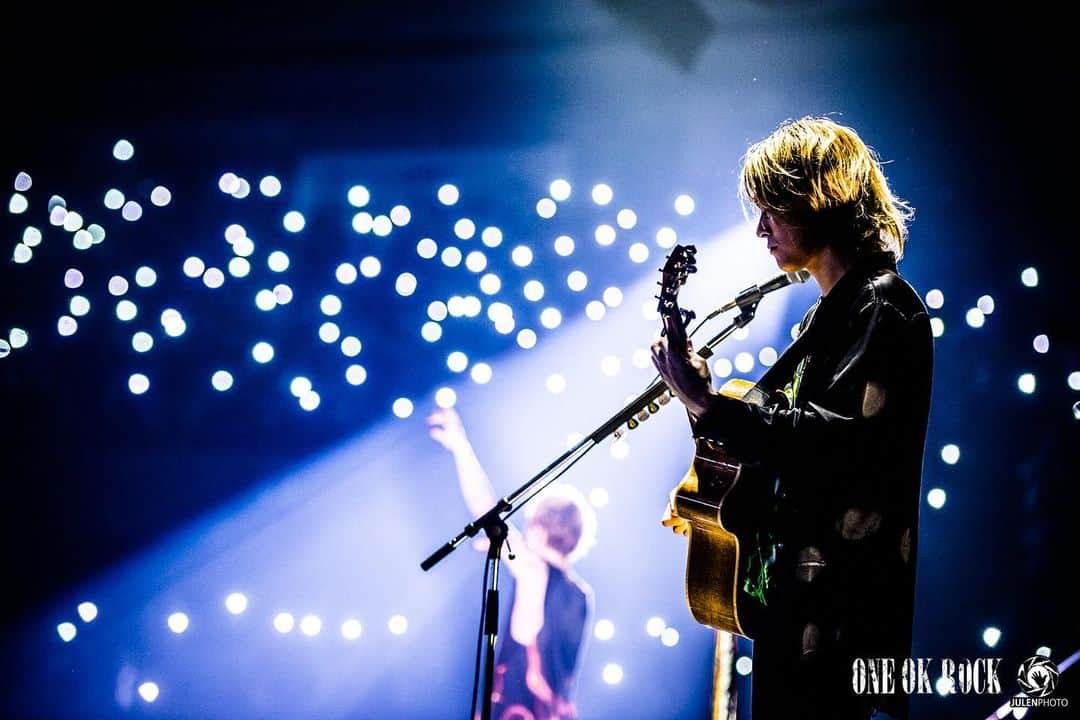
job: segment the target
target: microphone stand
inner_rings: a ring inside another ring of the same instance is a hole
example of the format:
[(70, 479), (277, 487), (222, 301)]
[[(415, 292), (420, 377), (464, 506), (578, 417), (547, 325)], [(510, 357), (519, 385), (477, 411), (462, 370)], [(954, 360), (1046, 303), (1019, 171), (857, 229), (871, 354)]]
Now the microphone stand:
[[(482, 702), (482, 720), (491, 720), (491, 695), (493, 687), (494, 659), (499, 620), (499, 604), (498, 581), (501, 552), (508, 533), (507, 519), (580, 460), (585, 454), (625, 424), (632, 430), (659, 409), (659, 404), (666, 404), (667, 399), (660, 399), (669, 389), (662, 380), (656, 380), (608, 420), (518, 488), (498, 502), (422, 562), (421, 570), (428, 571), (463, 543), (483, 530), (490, 540), (485, 567), (485, 585), (482, 600), (481, 636), (477, 646), (477, 667), (482, 647), (486, 647)], [(754, 318), (759, 300), (740, 306), (740, 312), (734, 320), (697, 352), (704, 358), (711, 357), (715, 347), (737, 330), (745, 326)], [(469, 720), (474, 720), (478, 677), (474, 677), (473, 708)]]

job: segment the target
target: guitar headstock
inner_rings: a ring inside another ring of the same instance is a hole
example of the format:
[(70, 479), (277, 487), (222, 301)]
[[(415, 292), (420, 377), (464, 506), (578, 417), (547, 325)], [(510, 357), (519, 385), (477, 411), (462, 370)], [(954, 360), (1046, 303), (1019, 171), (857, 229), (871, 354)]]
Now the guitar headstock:
[(694, 316), (693, 312), (679, 309), (677, 300), (678, 294), (684, 284), (689, 274), (697, 272), (696, 259), (696, 247), (692, 245), (676, 245), (667, 257), (665, 264), (661, 271), (660, 290), (657, 309), (667, 326), (667, 321), (677, 319), (681, 326), (687, 325)]

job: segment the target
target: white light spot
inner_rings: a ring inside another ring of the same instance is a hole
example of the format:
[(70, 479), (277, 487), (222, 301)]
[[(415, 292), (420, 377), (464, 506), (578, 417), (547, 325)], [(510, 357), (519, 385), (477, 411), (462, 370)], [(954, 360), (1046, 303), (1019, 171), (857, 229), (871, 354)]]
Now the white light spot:
[(125, 139), (121, 139), (115, 143), (112, 151), (115, 159), (122, 161), (130, 160), (134, 154), (134, 148), (131, 142)]
[(1036, 287), (1039, 281), (1038, 272), (1034, 267), (1028, 267), (1021, 272), (1021, 282), (1027, 287)]
[(95, 223), (93, 223), (86, 227), (86, 230), (90, 235), (94, 244), (99, 244), (105, 240), (106, 233), (103, 227)]
[(105, 194), (103, 202), (106, 208), (112, 210), (118, 210), (124, 205), (125, 199), (125, 195), (119, 190), (114, 188), (108, 190)]
[(41, 244), (42, 238), (42, 234), (40, 230), (32, 225), (25, 228), (22, 237), (22, 241), (25, 246), (33, 248)]
[(145, 375), (140, 373), (130, 375), (128, 383), (129, 389), (133, 394), (138, 395), (144, 394), (148, 391), (150, 384), (149, 378)]
[(979, 310), (981, 310), (984, 315), (989, 315), (993, 313), (995, 308), (995, 304), (993, 298), (988, 295), (983, 295), (978, 300), (976, 304)]
[(139, 331), (134, 334), (132, 338), (132, 344), (133, 348), (136, 352), (143, 353), (147, 352), (152, 349), (154, 342), (152, 335), (144, 331)]
[(135, 281), (138, 286), (145, 288), (151, 287), (156, 283), (157, 277), (156, 273), (151, 267), (143, 266), (138, 268), (135, 274)]
[(341, 625), (341, 633), (344, 638), (351, 641), (358, 639), (362, 632), (362, 625), (357, 619), (348, 619)]
[(618, 357), (614, 355), (608, 355), (603, 357), (600, 364), (601, 372), (607, 376), (614, 376), (618, 374), (621, 369), (621, 363)]
[(283, 217), (283, 227), (289, 232), (298, 233), (304, 229), (306, 221), (302, 213), (294, 210), (286, 213)]
[(453, 205), (458, 202), (460, 195), (458, 188), (451, 184), (447, 183), (439, 187), (437, 194), (438, 200), (443, 204), (449, 206)]
[(552, 329), (556, 328), (561, 324), (562, 318), (560, 311), (558, 309), (549, 307), (544, 309), (541, 313), (540, 318), (541, 323), (545, 328)]
[(605, 683), (609, 685), (616, 685), (620, 684), (624, 676), (623, 669), (619, 664), (613, 663), (607, 663), (602, 670), (602, 677)]
[(408, 626), (408, 622), (406, 617), (402, 615), (393, 615), (388, 622), (388, 628), (391, 633), (397, 635), (401, 635), (407, 632)]
[(438, 406), (442, 408), (452, 408), (456, 403), (457, 398), (456, 393), (452, 388), (444, 387), (436, 391), (435, 396), (435, 401)]
[(492, 273), (488, 273), (481, 277), (479, 284), (481, 290), (484, 294), (491, 295), (497, 294), (501, 288), (501, 281), (499, 277)]
[(560, 374), (556, 373), (548, 376), (545, 382), (546, 389), (553, 394), (561, 394), (566, 388), (567, 383), (565, 377)]
[(472, 251), (467, 255), (465, 262), (466, 268), (475, 273), (479, 273), (485, 269), (487, 265), (487, 260), (485, 255), (480, 251)]
[(932, 309), (940, 309), (944, 303), (944, 293), (939, 289), (932, 289), (926, 294), (925, 298), (927, 306)]
[(686, 216), (691, 214), (695, 208), (695, 203), (692, 197), (686, 194), (680, 194), (675, 198), (674, 205), (674, 209), (679, 215)]
[(637, 348), (632, 355), (632, 363), (636, 368), (643, 369), (651, 366), (651, 353), (646, 348)]
[(14, 189), (17, 191), (24, 192), (28, 190), (32, 187), (32, 179), (30, 175), (24, 171), (20, 171), (17, 175), (14, 184)]
[(741, 352), (736, 355), (734, 362), (735, 369), (742, 373), (750, 372), (754, 366), (754, 358), (749, 352)]
[(1035, 655), (1049, 658), (1051, 655), (1051, 648), (1047, 646), (1041, 646), (1036, 650)]
[(298, 399), (312, 390), (312, 385), (311, 380), (303, 376), (295, 376), (290, 382), (289, 389), (291, 394)]
[(413, 274), (407, 272), (399, 274), (395, 282), (395, 289), (398, 294), (402, 296), (410, 296), (415, 292), (417, 285), (417, 279)]
[(272, 175), (267, 175), (262, 178), (259, 183), (259, 191), (266, 197), (275, 197), (280, 194), (282, 188), (282, 184), (278, 178)]
[(88, 250), (93, 244), (93, 237), (87, 230), (78, 230), (74, 235), (72, 239), (72, 243), (75, 248), (79, 250)]
[(148, 703), (154, 703), (159, 696), (160, 691), (158, 685), (150, 681), (141, 683), (138, 687), (138, 692), (141, 698)]
[(530, 280), (524, 284), (523, 294), (527, 300), (535, 302), (541, 300), (545, 291), (543, 284), (537, 280)]
[(614, 624), (610, 620), (602, 619), (596, 622), (594, 626), (594, 636), (600, 640), (609, 640), (614, 636), (615, 630)]
[(58, 319), (57, 327), (59, 335), (66, 337), (73, 335), (78, 330), (78, 322), (72, 317), (65, 315)]
[(141, 218), (142, 214), (142, 207), (137, 201), (129, 200), (124, 205), (121, 211), (122, 217), (129, 222), (134, 222)]
[(941, 457), (944, 462), (951, 465), (956, 464), (960, 457), (960, 450), (958, 446), (954, 444), (947, 444), (941, 448)]
[(467, 240), (473, 237), (475, 234), (476, 229), (473, 221), (467, 218), (462, 218), (455, 222), (454, 228), (454, 232), (457, 237), (463, 240)]
[(29, 337), (27, 331), (17, 327), (11, 329), (9, 333), (9, 340), (10, 344), (13, 349), (19, 349), (25, 347), (28, 343)]
[(930, 323), (933, 337), (941, 337), (945, 330), (944, 321), (940, 318), (930, 318)]
[(255, 361), (261, 364), (265, 364), (271, 361), (274, 356), (274, 350), (271, 344), (264, 341), (260, 341), (253, 346), (252, 351), (252, 356)]
[(593, 202), (600, 206), (604, 206), (610, 203), (613, 198), (613, 191), (611, 187), (603, 183), (598, 183), (592, 189), (591, 194)]
[(254, 242), (249, 238), (245, 236), (237, 239), (232, 243), (232, 246), (234, 254), (239, 257), (249, 257), (254, 253), (255, 247)]
[(579, 270), (574, 270), (567, 275), (567, 285), (572, 291), (579, 292), (585, 289), (588, 283), (588, 279), (586, 274)]
[(137, 306), (132, 302), (128, 300), (120, 300), (117, 304), (115, 313), (118, 319), (122, 321), (129, 321), (135, 318), (137, 314)]
[[(166, 334), (171, 337), (179, 337), (185, 332), (187, 328), (185, 320), (175, 311), (171, 311), (174, 314), (167, 316), (163, 316), (162, 321), (163, 327)], [(166, 310), (166, 315), (170, 312)]]
[[(218, 268), (212, 267), (207, 269), (202, 279), (204, 284), (207, 288), (214, 289), (220, 288), (224, 284), (225, 280), (224, 273)], [(233, 258), (235, 259), (242, 260), (242, 258)]]
[(65, 215), (63, 226), (66, 231), (70, 232), (74, 232), (83, 227), (83, 218), (78, 212), (70, 211)]
[(557, 254), (564, 257), (572, 254), (575, 248), (575, 244), (572, 238), (566, 235), (559, 235), (554, 242), (554, 248)]
[(668, 647), (673, 647), (678, 644), (680, 637), (677, 629), (670, 627), (665, 628), (660, 637), (662, 644)]
[(444, 248), (441, 254), (441, 260), (445, 266), (451, 268), (456, 267), (462, 263), (462, 253), (460, 249), (453, 246), (451, 246)]
[(532, 330), (527, 328), (519, 331), (517, 335), (516, 340), (519, 346), (524, 349), (530, 349), (536, 345), (537, 339), (537, 334)]
[(50, 210), (50, 224), (54, 226), (63, 226), (65, 220), (67, 215), (67, 211), (65, 207), (61, 205), (57, 205)]
[(714, 360), (712, 368), (714, 374), (721, 378), (729, 377), (734, 371), (734, 367), (731, 361), (726, 358), (721, 357)]
[(470, 374), (473, 381), (478, 384), (486, 384), (492, 379), (493, 373), (491, 366), (486, 363), (479, 362), (474, 364), (470, 370)]
[(991, 648), (995, 647), (998, 643), (1002, 635), (1001, 630), (995, 627), (988, 627), (983, 631), (982, 638), (984, 643)]
[(360, 234), (366, 234), (372, 232), (374, 221), (373, 215), (365, 211), (356, 213), (353, 217), (351, 223), (354, 231)]
[(1015, 720), (1021, 720), (1029, 713), (1029, 708), (1025, 707), (1019, 707), (1015, 708), (1012, 708), (1012, 715)]
[(562, 202), (568, 199), (571, 194), (571, 186), (569, 182), (560, 178), (551, 182), (549, 186), (549, 192), (552, 198), (557, 201)]
[(309, 637), (314, 637), (320, 633), (322, 626), (322, 621), (318, 616), (312, 615), (308, 615), (303, 617), (300, 623), (300, 629), (303, 634)]
[(736, 672), (743, 677), (751, 674), (753, 667), (753, 662), (751, 656), (740, 656), (736, 662)]
[(274, 309), (277, 304), (277, 299), (274, 292), (268, 289), (262, 289), (256, 293), (255, 302), (257, 308), (263, 311), (269, 311)]
[(187, 630), (190, 624), (188, 616), (182, 612), (174, 612), (167, 617), (167, 624), (170, 630), (176, 634), (181, 634)]
[(606, 308), (603, 302), (594, 300), (587, 303), (585, 310), (586, 316), (591, 320), (598, 321), (602, 319), (606, 313)]
[(450, 370), (456, 373), (459, 373), (464, 371), (468, 365), (468, 359), (464, 352), (458, 351), (454, 351), (449, 354), (447, 358), (447, 365)]
[(481, 234), (481, 238), (484, 245), (494, 248), (500, 245), (503, 240), (503, 232), (497, 227), (489, 226), (484, 228)]
[(347, 199), (350, 205), (357, 207), (365, 207), (370, 201), (370, 192), (364, 185), (355, 185), (350, 188), (347, 193)]
[(224, 392), (230, 389), (233, 385), (234, 380), (232, 375), (228, 372), (224, 370), (218, 370), (212, 375), (211, 380), (212, 387), (219, 392)]
[(1048, 353), (1050, 344), (1048, 336), (1044, 334), (1040, 334), (1035, 337), (1033, 341), (1033, 346), (1035, 351), (1041, 354)]
[(238, 189), (240, 179), (235, 173), (227, 172), (220, 176), (218, 183), (219, 190), (224, 193), (231, 194)]
[(661, 227), (656, 234), (656, 241), (658, 246), (665, 249), (673, 247), (677, 241), (677, 234), (674, 229), (667, 227)]
[(363, 258), (359, 264), (360, 273), (365, 277), (372, 278), (376, 277), (381, 272), (381, 263), (375, 256), (368, 256)]
[(414, 407), (412, 401), (406, 398), (397, 398), (394, 402), (392, 406), (393, 413), (398, 417), (403, 419), (409, 417), (413, 413)]
[[(603, 488), (594, 488), (589, 493), (588, 498), (590, 503), (597, 508), (604, 508), (609, 502), (609, 495), (607, 490)], [(571, 447), (581, 441), (580, 437), (568, 446)]]
[(946, 696), (952, 693), (954, 688), (954, 680), (950, 677), (943, 675), (938, 677), (935, 683), (935, 688), (939, 695)]
[(927, 495), (927, 501), (930, 506), (935, 509), (939, 509), (943, 507), (946, 501), (946, 494), (944, 490), (939, 488), (934, 488), (929, 491)]
[(14, 262), (20, 264), (28, 263), (32, 259), (33, 251), (28, 247), (22, 243), (17, 243), (14, 249), (12, 257)]
[(1017, 383), (1018, 389), (1025, 394), (1034, 394), (1036, 387), (1036, 378), (1034, 374), (1030, 373), (1024, 373), (1019, 376)]
[(968, 325), (974, 328), (979, 328), (983, 326), (985, 321), (984, 313), (978, 308), (970, 308), (966, 314), (966, 321)]
[(446, 303), (437, 300), (430, 303), (427, 308), (428, 317), (432, 320), (437, 321), (442, 321), (447, 317), (448, 311)]
[(66, 643), (70, 642), (77, 636), (77, 627), (72, 623), (68, 622), (64, 622), (57, 625), (57, 632), (62, 641)]
[(342, 353), (347, 357), (354, 357), (360, 353), (362, 348), (362, 343), (356, 336), (347, 336), (341, 341), (340, 348)]
[(26, 197), (20, 193), (13, 193), (9, 201), (9, 212), (13, 214), (22, 214), (28, 209), (29, 203)]
[(617, 460), (623, 460), (628, 457), (630, 450), (629, 444), (625, 438), (619, 438), (610, 444), (609, 452), (612, 457)]
[(340, 328), (336, 323), (330, 322), (325, 322), (320, 325), (318, 332), (319, 339), (328, 344), (337, 342), (340, 337)]
[(376, 236), (385, 237), (391, 233), (393, 228), (393, 224), (388, 216), (379, 214), (372, 220), (372, 231)]
[(609, 246), (616, 240), (616, 231), (611, 225), (605, 224), (601, 224), (595, 229), (594, 236), (597, 243), (602, 246)]
[(239, 178), (236, 190), (232, 194), (233, 198), (242, 199), (248, 197), (250, 193), (251, 189), (250, 183), (245, 178)]
[[(1070, 389), (1080, 391), (1080, 371), (1072, 371), (1067, 378), (1067, 383)], [(15, 346), (14, 340), (13, 340), (11, 345)]]
[(328, 294), (323, 297), (320, 302), (320, 309), (322, 313), (328, 316), (334, 316), (340, 313), (342, 307), (342, 303), (339, 297), (332, 294)]
[(421, 328), (421, 335), (423, 339), (429, 342), (436, 342), (442, 337), (442, 329), (440, 323), (433, 321), (426, 321)]
[(637, 214), (632, 210), (628, 209), (624, 209), (617, 212), (616, 221), (620, 228), (627, 229), (632, 229), (637, 223)]
[(643, 243), (638, 242), (631, 245), (628, 251), (628, 255), (632, 261), (639, 264), (644, 262), (648, 259), (649, 253), (648, 246)]
[(270, 253), (267, 259), (267, 264), (270, 270), (278, 273), (286, 271), (288, 269), (290, 262), (288, 255), (285, 252), (277, 250)]
[(646, 624), (646, 631), (649, 636), (659, 638), (666, 627), (666, 623), (661, 617), (653, 617), (649, 618)]
[(556, 214), (557, 208), (555, 201), (550, 198), (546, 197), (539, 200), (536, 205), (536, 211), (539, 216), (544, 219), (549, 219)]
[(528, 246), (520, 245), (512, 249), (511, 258), (515, 265), (522, 267), (530, 265), (533, 259), (533, 252)]
[(77, 607), (77, 613), (82, 620), (87, 623), (92, 622), (98, 615), (98, 608), (94, 603), (87, 601), (80, 603)]
[(187, 258), (184, 262), (182, 268), (185, 275), (190, 278), (200, 278), (205, 270), (205, 265), (204, 261), (197, 257), (193, 256)]
[(228, 594), (225, 600), (225, 606), (229, 613), (234, 615), (238, 615), (244, 612), (248, 605), (248, 599), (244, 594), (237, 592)]
[(776, 350), (770, 346), (766, 346), (759, 351), (758, 358), (759, 361), (763, 366), (770, 367), (775, 364), (778, 358), (778, 354)]
[(168, 205), (172, 199), (172, 194), (165, 186), (156, 186), (151, 192), (150, 199), (152, 204), (158, 207), (163, 207)]
[(367, 371), (362, 365), (354, 364), (348, 367), (345, 374), (346, 379), (349, 384), (355, 386), (363, 384), (367, 378)]
[(285, 612), (281, 612), (276, 614), (273, 620), (273, 626), (279, 633), (286, 634), (291, 632), (295, 626), (295, 620), (291, 613)]
[(406, 206), (398, 204), (392, 208), (389, 215), (392, 223), (397, 226), (402, 227), (408, 224), (411, 219), (411, 212)]

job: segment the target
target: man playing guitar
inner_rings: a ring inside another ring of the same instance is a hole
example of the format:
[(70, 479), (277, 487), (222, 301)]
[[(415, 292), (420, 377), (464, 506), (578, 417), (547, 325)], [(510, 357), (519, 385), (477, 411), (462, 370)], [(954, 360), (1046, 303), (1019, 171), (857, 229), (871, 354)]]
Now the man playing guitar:
[[(822, 294), (803, 318), (797, 339), (757, 384), (767, 401), (756, 405), (725, 397), (712, 388), (708, 366), (690, 345), (681, 321), (666, 318), (666, 335), (652, 346), (653, 360), (664, 381), (689, 411), (694, 437), (722, 442), (727, 453), (759, 471), (740, 477), (767, 498), (757, 522), (756, 547), (742, 548), (738, 606), (754, 643), (753, 716), (756, 720), (793, 719), (864, 720), (879, 711), (900, 719), (908, 716), (906, 695), (855, 695), (852, 684), (853, 659), (910, 657), (921, 471), (931, 391), (933, 348), (928, 315), (917, 293), (896, 273), (913, 211), (890, 191), (878, 159), (853, 130), (823, 117), (786, 122), (746, 152), (740, 174), (740, 196), (760, 213), (756, 230), (783, 271), (809, 270)], [(694, 532), (672, 503), (663, 522), (679, 534)]]

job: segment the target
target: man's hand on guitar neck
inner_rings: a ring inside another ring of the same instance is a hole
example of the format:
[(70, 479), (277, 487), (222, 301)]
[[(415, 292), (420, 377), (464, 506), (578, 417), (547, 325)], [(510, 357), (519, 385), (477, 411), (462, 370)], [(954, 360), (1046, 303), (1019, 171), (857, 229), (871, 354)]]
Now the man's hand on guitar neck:
[(653, 363), (663, 380), (671, 390), (683, 403), (694, 417), (698, 417), (705, 412), (717, 394), (712, 388), (711, 373), (705, 360), (694, 351), (685, 330), (677, 315), (664, 318), (665, 335), (651, 345)]

